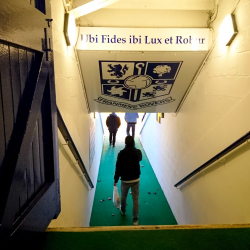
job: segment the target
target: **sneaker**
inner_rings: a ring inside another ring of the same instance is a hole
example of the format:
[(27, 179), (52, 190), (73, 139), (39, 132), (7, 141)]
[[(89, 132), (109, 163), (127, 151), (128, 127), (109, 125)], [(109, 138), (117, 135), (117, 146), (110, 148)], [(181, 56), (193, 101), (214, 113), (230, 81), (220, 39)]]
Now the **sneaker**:
[(112, 146), (115, 147), (115, 145)]
[(134, 224), (134, 226), (139, 226), (139, 225), (138, 221), (135, 221)]

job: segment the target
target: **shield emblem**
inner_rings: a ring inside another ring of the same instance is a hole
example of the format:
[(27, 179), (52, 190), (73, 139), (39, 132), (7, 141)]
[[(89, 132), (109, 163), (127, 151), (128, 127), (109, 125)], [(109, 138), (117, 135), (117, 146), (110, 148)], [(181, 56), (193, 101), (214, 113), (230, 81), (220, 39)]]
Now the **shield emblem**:
[(182, 61), (168, 61), (164, 62), (140, 61), (99, 61), (100, 78), (102, 94), (129, 101), (136, 102), (159, 97), (169, 95), (182, 64)]

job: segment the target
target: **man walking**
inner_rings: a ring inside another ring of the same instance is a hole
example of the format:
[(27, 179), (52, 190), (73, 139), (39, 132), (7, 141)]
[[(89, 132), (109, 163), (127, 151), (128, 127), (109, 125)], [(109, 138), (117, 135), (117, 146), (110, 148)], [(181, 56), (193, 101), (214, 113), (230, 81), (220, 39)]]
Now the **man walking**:
[(120, 177), (121, 179), (121, 204), (120, 211), (122, 215), (125, 215), (126, 209), (126, 201), (128, 192), (131, 187), (132, 192), (133, 206), (133, 221), (135, 226), (140, 225), (138, 224), (139, 200), (139, 189), (140, 173), (141, 175), (140, 169), (140, 165), (139, 163), (142, 159), (142, 155), (140, 150), (135, 148), (135, 144), (133, 136), (127, 136), (125, 139), (125, 148), (119, 152), (117, 159), (114, 180), (114, 186), (116, 186)]
[(113, 147), (115, 147), (116, 137), (116, 135), (117, 131), (121, 124), (120, 118), (114, 113), (113, 113), (109, 115), (106, 120), (106, 124), (109, 130), (109, 135), (110, 147), (113, 143)]
[(129, 130), (130, 132), (130, 128), (132, 128), (132, 136), (134, 139), (135, 131), (135, 125), (137, 122), (137, 118), (139, 118), (139, 117), (138, 113), (125, 113), (125, 120), (127, 123), (127, 131), (126, 129), (127, 135), (130, 135)]

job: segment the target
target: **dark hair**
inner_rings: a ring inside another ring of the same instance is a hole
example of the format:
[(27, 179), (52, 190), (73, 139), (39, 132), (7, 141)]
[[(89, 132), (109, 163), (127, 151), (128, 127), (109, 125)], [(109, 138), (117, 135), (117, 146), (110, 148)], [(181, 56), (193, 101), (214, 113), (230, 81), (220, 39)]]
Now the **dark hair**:
[(132, 136), (128, 136), (125, 138), (125, 142), (126, 146), (130, 147), (135, 146), (134, 138)]

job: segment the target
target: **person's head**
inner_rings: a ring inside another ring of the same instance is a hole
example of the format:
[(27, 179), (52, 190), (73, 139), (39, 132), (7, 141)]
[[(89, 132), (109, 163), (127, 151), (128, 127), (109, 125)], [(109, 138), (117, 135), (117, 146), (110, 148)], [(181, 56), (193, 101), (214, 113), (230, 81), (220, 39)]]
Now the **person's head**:
[(113, 113), (110, 114), (112, 115), (116, 115), (114, 111)]
[(126, 147), (131, 147), (135, 146), (134, 138), (131, 136), (127, 136), (125, 139), (125, 143)]

